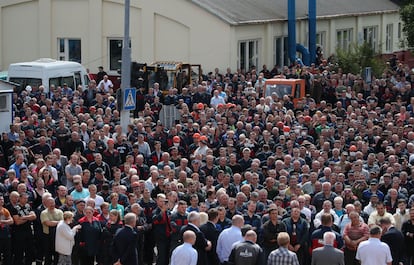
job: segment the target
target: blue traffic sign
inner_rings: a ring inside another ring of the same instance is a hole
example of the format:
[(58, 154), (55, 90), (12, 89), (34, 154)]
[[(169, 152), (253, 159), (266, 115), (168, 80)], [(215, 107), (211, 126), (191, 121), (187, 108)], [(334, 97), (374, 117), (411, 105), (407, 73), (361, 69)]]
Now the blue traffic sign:
[(127, 88), (124, 90), (123, 105), (123, 109), (126, 110), (135, 110), (136, 106), (136, 88)]

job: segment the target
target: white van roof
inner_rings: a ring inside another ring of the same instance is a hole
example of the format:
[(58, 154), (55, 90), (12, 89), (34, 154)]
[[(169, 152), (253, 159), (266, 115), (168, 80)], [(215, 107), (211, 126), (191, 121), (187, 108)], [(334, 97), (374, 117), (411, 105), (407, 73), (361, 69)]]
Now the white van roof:
[(42, 58), (37, 60), (29, 62), (25, 62), (15, 63), (11, 64), (11, 66), (21, 66), (45, 68), (50, 68), (57, 69), (61, 67), (63, 68), (67, 68), (71, 66), (75, 67), (79, 67), (81, 65), (80, 64), (76, 62), (64, 61), (59, 61), (54, 59), (46, 58)]

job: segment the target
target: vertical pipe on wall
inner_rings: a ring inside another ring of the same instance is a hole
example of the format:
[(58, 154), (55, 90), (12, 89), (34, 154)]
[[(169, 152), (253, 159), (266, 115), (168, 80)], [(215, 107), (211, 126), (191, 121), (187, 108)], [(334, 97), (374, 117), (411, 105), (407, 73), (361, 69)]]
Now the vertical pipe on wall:
[(309, 0), (308, 3), (308, 20), (309, 31), (308, 29), (309, 35), (309, 47), (310, 59), (310, 63), (315, 63), (316, 59), (316, 0)]
[(293, 65), (296, 59), (296, 25), (295, 4), (295, 0), (287, 0), (288, 2), (288, 52), (290, 61)]

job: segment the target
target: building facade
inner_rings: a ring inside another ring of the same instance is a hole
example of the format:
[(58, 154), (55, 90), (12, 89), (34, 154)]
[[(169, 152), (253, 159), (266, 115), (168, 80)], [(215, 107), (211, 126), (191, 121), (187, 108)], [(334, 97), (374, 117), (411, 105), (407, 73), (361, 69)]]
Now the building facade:
[[(230, 67), (233, 71), (237, 68), (247, 69), (254, 65), (260, 69), (263, 64), (270, 65), (288, 65), (287, 44), (287, 1), (271, 0), (250, 1), (246, 0), (151, 0), (131, 0), (130, 18), (130, 28), (132, 60), (149, 63), (156, 61), (180, 61), (202, 64), (205, 73), (217, 67), (222, 68)], [(101, 65), (111, 74), (116, 74), (121, 56), (124, 16), (124, 0), (2, 0), (0, 4), (0, 70), (6, 70), (10, 63), (33, 60), (46, 57), (80, 62), (93, 73), (97, 71), (97, 67)], [(351, 43), (367, 41), (380, 53), (390, 53), (401, 49), (399, 43), (403, 37), (397, 5), (388, 0), (365, 1), (317, 0), (317, 43), (322, 46), (325, 56), (334, 53), (337, 48), (349, 49)], [(297, 5), (296, 41), (307, 47), (308, 37), (307, 1), (298, 0)]]

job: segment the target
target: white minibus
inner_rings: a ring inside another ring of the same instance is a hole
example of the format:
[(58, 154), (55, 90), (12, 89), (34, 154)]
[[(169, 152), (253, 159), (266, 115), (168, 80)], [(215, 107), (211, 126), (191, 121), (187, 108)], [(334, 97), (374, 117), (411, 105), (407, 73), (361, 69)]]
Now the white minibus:
[(44, 92), (48, 93), (50, 85), (61, 86), (65, 83), (74, 90), (80, 85), (82, 86), (82, 91), (86, 89), (90, 80), (85, 68), (80, 64), (76, 62), (64, 61), (59, 61), (47, 58), (43, 58), (35, 61), (29, 62), (14, 63), (9, 65), (7, 80), (20, 85), (18, 89), (18, 93), (27, 86), (36, 87), (43, 85), (45, 88)]

